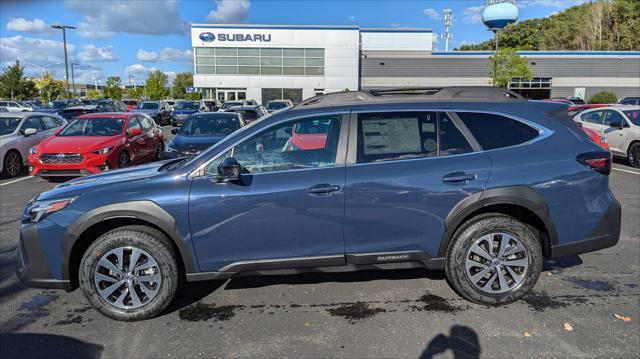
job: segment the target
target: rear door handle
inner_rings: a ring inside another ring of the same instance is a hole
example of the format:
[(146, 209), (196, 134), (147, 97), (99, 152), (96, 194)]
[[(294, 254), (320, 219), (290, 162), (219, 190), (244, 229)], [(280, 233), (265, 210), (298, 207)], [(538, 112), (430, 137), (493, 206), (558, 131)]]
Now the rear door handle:
[(443, 182), (461, 182), (474, 180), (476, 179), (476, 175), (474, 174), (470, 174), (463, 172), (453, 172), (448, 174), (443, 177)]
[(317, 184), (307, 189), (308, 193), (315, 194), (329, 194), (336, 191), (340, 190), (340, 186), (336, 185), (324, 184)]

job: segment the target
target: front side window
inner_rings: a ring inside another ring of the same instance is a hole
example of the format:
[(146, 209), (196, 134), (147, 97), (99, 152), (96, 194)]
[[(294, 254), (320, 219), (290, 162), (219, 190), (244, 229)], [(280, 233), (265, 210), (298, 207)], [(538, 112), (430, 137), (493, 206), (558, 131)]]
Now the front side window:
[(624, 119), (621, 114), (620, 114), (616, 111), (608, 110), (610, 111), (605, 111), (604, 115), (603, 124), (607, 126), (611, 126), (612, 123), (617, 123), (623, 125), (626, 123)]
[(127, 126), (127, 130), (130, 131), (134, 129), (140, 129), (141, 131), (141, 128), (137, 118), (135, 117), (134, 117), (130, 119)]
[(42, 116), (44, 117), (41, 117), (45, 129), (52, 129), (58, 127), (59, 125), (56, 119), (52, 117), (46, 116)]
[(533, 139), (539, 135), (539, 131), (534, 128), (519, 121), (503, 116), (495, 114), (465, 112), (461, 112), (457, 114), (484, 150), (488, 150), (512, 146), (524, 143)]
[(259, 133), (234, 148), (216, 161), (212, 161), (207, 167), (205, 172), (209, 175), (216, 175), (218, 165), (224, 157), (233, 157), (250, 173), (261, 173), (290, 170), (318, 168), (326, 167), (335, 165), (342, 115), (332, 115), (302, 119), (275, 126)]
[(453, 120), (445, 113), (440, 113), (439, 132), (439, 156), (444, 156), (461, 154), (473, 152), (473, 148)]
[(153, 126), (152, 125), (148, 119), (144, 117), (137, 117), (140, 124), (144, 130), (148, 130), (149, 129)]
[(22, 131), (31, 128), (35, 129), (40, 132), (43, 128), (40, 120), (39, 117), (33, 116), (25, 120), (25, 121), (22, 127)]
[(9, 134), (14, 132), (20, 123), (20, 121), (23, 119), (19, 117), (0, 117), (0, 136)]

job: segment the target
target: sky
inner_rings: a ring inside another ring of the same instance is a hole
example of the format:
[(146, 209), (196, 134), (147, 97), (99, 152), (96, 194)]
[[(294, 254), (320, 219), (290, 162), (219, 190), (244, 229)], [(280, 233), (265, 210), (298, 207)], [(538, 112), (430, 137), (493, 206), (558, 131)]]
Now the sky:
[[(384, 27), (395, 28), (410, 27), (431, 28), (438, 37), (444, 31), (442, 9), (452, 8), (454, 22), (450, 49), (469, 43), (476, 43), (489, 39), (492, 35), (481, 22), (480, 16), (487, 0), (411, 1), (391, 0), (370, 1), (337, 0), (325, 1), (303, 0), (181, 0), (71, 0), (59, 1), (1, 0), (0, 5), (0, 63), (3, 68), (17, 59), (24, 63), (27, 76), (40, 76), (44, 69), (52, 73), (58, 79), (64, 78), (64, 56), (61, 30), (50, 29), (51, 24), (63, 24), (78, 27), (67, 31), (67, 49), (70, 63), (78, 63), (74, 66), (76, 83), (103, 83), (108, 76), (120, 76), (124, 84), (130, 80), (139, 85), (143, 83), (149, 70), (159, 69), (166, 73), (171, 81), (177, 72), (193, 72), (193, 61), (189, 33), (190, 23), (225, 23), (331, 25), (358, 25), (362, 27)], [(521, 20), (547, 16), (588, 0), (517, 0)], [(444, 40), (438, 40), (433, 49), (444, 50)]]

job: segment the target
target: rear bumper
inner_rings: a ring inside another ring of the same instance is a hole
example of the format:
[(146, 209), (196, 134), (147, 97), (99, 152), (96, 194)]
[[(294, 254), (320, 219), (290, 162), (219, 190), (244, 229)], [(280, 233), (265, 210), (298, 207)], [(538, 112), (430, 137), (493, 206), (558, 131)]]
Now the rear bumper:
[(586, 239), (569, 243), (552, 246), (551, 251), (551, 257), (553, 258), (579, 254), (595, 251), (615, 246), (619, 242), (621, 227), (621, 204), (616, 199), (609, 207), (596, 227)]

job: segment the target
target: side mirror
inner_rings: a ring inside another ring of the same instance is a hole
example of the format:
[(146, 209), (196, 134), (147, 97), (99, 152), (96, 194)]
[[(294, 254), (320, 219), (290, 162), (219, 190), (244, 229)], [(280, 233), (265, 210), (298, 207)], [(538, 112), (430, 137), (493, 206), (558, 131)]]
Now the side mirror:
[(128, 131), (129, 135), (130, 136), (132, 137), (140, 135), (142, 131), (141, 130), (140, 128), (133, 128)]
[(178, 128), (173, 128), (175, 129), (171, 129), (171, 133), (174, 135), (175, 135), (177, 134), (179, 130)]
[(27, 129), (23, 130), (23, 135), (26, 137), (36, 134), (38, 131), (37, 129), (33, 128), (25, 128)]
[(218, 174), (220, 182), (227, 182), (236, 181), (240, 180), (240, 175), (242, 171), (242, 167), (235, 158), (230, 157), (225, 159), (218, 167)]
[(66, 126), (62, 126), (58, 127), (54, 132), (54, 135), (56, 135), (60, 133), (64, 128)]
[(621, 129), (623, 128), (623, 126), (622, 122), (611, 122), (610, 125), (610, 127)]

